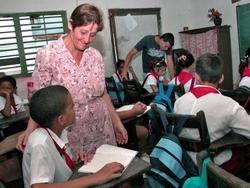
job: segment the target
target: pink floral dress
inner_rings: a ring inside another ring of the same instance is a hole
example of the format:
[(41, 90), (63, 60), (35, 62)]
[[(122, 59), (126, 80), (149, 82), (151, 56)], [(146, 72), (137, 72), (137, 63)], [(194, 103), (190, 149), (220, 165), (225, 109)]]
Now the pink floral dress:
[(116, 141), (111, 119), (109, 112), (105, 103), (101, 97), (103, 94), (105, 87), (104, 65), (101, 54), (95, 49), (91, 47), (87, 48), (84, 52), (79, 66), (75, 61), (64, 44), (62, 37), (57, 40), (42, 48), (38, 53), (36, 59), (35, 69), (33, 73), (33, 77), (36, 88), (40, 88), (52, 85), (63, 85), (70, 91), (75, 105), (76, 119), (75, 125), (68, 128), (68, 134), (69, 146), (74, 157), (79, 152), (88, 154), (93, 153), (101, 145), (106, 143), (109, 144), (116, 145)]

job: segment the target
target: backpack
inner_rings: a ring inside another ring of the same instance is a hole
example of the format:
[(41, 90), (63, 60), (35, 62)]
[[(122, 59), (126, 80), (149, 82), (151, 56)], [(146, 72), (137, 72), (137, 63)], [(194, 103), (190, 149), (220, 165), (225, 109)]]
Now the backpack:
[(185, 150), (182, 147), (179, 141), (178, 136), (189, 117), (189, 115), (183, 115), (181, 119), (177, 123), (177, 125), (173, 128), (168, 122), (163, 110), (158, 108), (158, 112), (163, 123), (165, 134), (159, 141), (154, 148), (150, 155), (151, 169), (149, 173), (149, 178), (148, 176), (150, 187), (155, 187), (156, 184), (158, 188), (165, 187), (181, 187), (182, 185), (188, 177), (195, 176), (199, 173), (196, 166)]
[(152, 104), (156, 104), (158, 108), (160, 108), (164, 111), (169, 112), (173, 112), (173, 107), (171, 99), (171, 96), (173, 92), (174, 88), (174, 84), (169, 84), (167, 89), (168, 90), (164, 91), (164, 87), (162, 82), (159, 82), (159, 91), (158, 95), (156, 95), (152, 102)]

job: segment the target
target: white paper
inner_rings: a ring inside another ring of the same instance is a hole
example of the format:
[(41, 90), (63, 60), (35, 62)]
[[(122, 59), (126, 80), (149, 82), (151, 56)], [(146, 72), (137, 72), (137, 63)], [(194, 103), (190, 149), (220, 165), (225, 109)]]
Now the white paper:
[(136, 21), (131, 15), (132, 14), (128, 14), (124, 17), (124, 21), (125, 25), (129, 31), (130, 31), (134, 30), (137, 26), (138, 25)]
[(106, 144), (104, 144), (98, 148), (93, 158), (90, 162), (85, 165), (84, 165), (78, 170), (79, 172), (90, 173), (95, 173), (107, 164), (112, 162), (116, 162), (120, 163), (126, 168), (134, 158), (138, 152), (139, 151), (136, 151), (119, 147)]
[[(130, 110), (133, 108), (134, 104), (129, 104), (131, 105), (125, 105), (115, 110), (118, 112)], [(148, 112), (151, 108), (151, 106), (147, 106), (146, 110), (144, 111), (145, 112), (137, 116), (138, 117), (139, 117), (144, 114)]]

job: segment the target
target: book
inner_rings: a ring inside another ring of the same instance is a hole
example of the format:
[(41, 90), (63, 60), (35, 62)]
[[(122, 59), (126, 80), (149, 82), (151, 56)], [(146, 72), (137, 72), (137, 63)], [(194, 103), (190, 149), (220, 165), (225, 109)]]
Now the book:
[(88, 163), (79, 168), (78, 172), (89, 173), (95, 173), (107, 164), (113, 162), (117, 162), (122, 164), (125, 168), (123, 171), (123, 173), (126, 168), (131, 162), (135, 157), (138, 152), (138, 151), (131, 150), (129, 149), (123, 148), (116, 146), (105, 144), (103, 144), (97, 149), (92, 160)]
[[(133, 108), (134, 104), (128, 104), (130, 105), (125, 105), (115, 110), (118, 112), (122, 111), (131, 110)], [(146, 110), (141, 114), (136, 117), (139, 117), (148, 112), (151, 108), (151, 106), (147, 106)]]

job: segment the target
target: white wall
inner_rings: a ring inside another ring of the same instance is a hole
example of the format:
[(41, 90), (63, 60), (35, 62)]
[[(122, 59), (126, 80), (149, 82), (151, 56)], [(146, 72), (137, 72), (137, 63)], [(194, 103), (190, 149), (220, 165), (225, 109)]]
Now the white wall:
[(214, 26), (213, 22), (209, 22), (209, 18), (207, 17), (208, 9), (213, 8), (217, 9), (218, 11), (222, 13), (222, 25), (230, 25), (231, 27), (230, 31), (231, 37), (231, 44), (233, 68), (233, 76), (234, 84), (237, 84), (239, 80), (238, 66), (240, 57), (239, 56), (239, 49), (238, 34), (237, 25), (236, 6), (238, 5), (242, 5), (248, 3), (250, 3), (250, 0), (242, 0), (237, 3), (232, 4), (230, 0), (212, 0), (208, 1), (204, 0), (192, 0), (191, 2), (192, 4), (190, 20), (187, 22), (190, 29), (203, 27)]
[(211, 1), (203, 0), (135, 0), (73, 0), (75, 1), (67, 0), (0, 0), (0, 13), (9, 12), (26, 12), (33, 11), (66, 10), (69, 17), (72, 11), (78, 4), (85, 3), (90, 3), (99, 7), (103, 12), (105, 28), (98, 36), (93, 44), (100, 50), (104, 57), (106, 72), (107, 76), (111, 75), (114, 71), (112, 47), (110, 33), (108, 15), (108, 9), (113, 8), (150, 8), (161, 7), (161, 14), (162, 32), (172, 32), (175, 36), (176, 39), (175, 48), (180, 48), (180, 40), (178, 32), (182, 30), (184, 26), (188, 26), (191, 29), (212, 26), (213, 24), (207, 16), (208, 9), (213, 8), (218, 9), (222, 14), (223, 24), (231, 25), (231, 40), (232, 48), (233, 66), (234, 82), (236, 83), (238, 79), (238, 74), (237, 72), (239, 60), (238, 35), (237, 30), (236, 9), (236, 5), (240, 4), (250, 3), (250, 0), (242, 0), (238, 3), (232, 4), (230, 0), (209, 0)]

